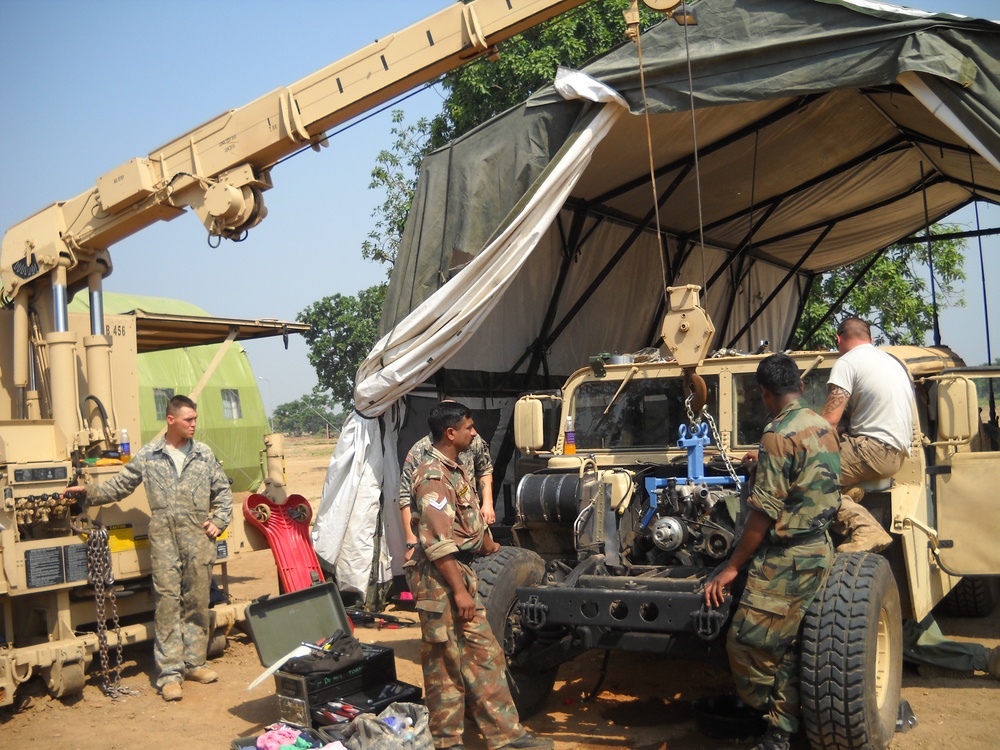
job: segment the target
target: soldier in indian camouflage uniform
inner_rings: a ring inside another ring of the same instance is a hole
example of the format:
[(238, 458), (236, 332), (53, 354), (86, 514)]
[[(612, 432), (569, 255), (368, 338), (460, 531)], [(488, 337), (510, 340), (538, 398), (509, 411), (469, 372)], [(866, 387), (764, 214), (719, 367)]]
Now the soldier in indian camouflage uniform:
[(156, 600), (154, 658), (159, 673), (156, 682), (165, 701), (182, 699), (181, 681), (186, 679), (209, 684), (218, 679), (216, 672), (205, 666), (210, 622), (209, 603), (212, 567), (216, 556), (216, 539), (229, 525), (232, 515), (232, 496), (228, 480), (220, 464), (208, 446), (193, 439), (197, 418), (195, 403), (185, 396), (174, 396), (167, 406), (167, 429), (164, 437), (144, 446), (111, 480), (92, 487), (73, 486), (65, 492), (85, 493), (89, 506), (120, 501), (134, 492), (140, 483), (144, 484), (151, 512), (149, 535), (154, 595)]
[(468, 448), (476, 434), (469, 409), (455, 402), (443, 402), (432, 410), (428, 419), (433, 444), (429, 457), (417, 468), (413, 481), (412, 529), (419, 543), (405, 569), (409, 586), (414, 596), (422, 630), (421, 661), (431, 730), (436, 748), (461, 750), (466, 708), (484, 736), (489, 750), (531, 748), (551, 750), (552, 743), (529, 734), (522, 727), (506, 681), (504, 655), (486, 619), (484, 608), (477, 595), (478, 580), (469, 565), (475, 555), (487, 555), (499, 550), (481, 516), (478, 498), (458, 460), (459, 453)]
[(835, 429), (801, 401), (802, 385), (798, 369), (789, 356), (777, 353), (762, 361), (756, 373), (763, 401), (774, 418), (762, 435), (754, 482), (749, 499), (751, 513), (732, 557), (705, 585), (705, 601), (710, 606), (721, 606), (730, 584), (745, 563), (749, 562), (748, 580), (727, 637), (727, 649), (738, 693), (748, 705), (766, 712), (769, 728), (757, 750), (788, 750), (790, 737), (799, 726), (799, 652), (797, 640), (802, 618), (818, 592), (833, 558), (833, 548), (827, 529), (839, 506), (839, 442)]
[[(459, 461), (469, 479), (473, 481), (474, 488), (479, 496), (481, 512), (487, 525), (494, 523), (496, 518), (493, 506), (492, 487), (493, 467), (487, 442), (477, 434), (469, 449), (459, 454)], [(410, 559), (413, 550), (417, 545), (417, 540), (411, 529), (413, 476), (418, 466), (430, 456), (432, 447), (430, 435), (425, 435), (412, 446), (405, 459), (400, 479), (399, 494), (399, 504), (406, 546), (406, 560)]]

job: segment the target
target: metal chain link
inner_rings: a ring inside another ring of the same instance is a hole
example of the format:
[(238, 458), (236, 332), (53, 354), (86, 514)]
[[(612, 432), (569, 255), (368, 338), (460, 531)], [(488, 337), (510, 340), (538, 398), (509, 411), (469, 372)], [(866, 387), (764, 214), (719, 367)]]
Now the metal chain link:
[[(96, 523), (86, 542), (88, 565), (88, 579), (94, 590), (96, 604), (98, 649), (101, 666), (102, 692), (114, 700), (123, 695), (137, 695), (137, 691), (121, 686), (122, 652), (123, 644), (114, 588), (114, 579), (109, 541), (108, 529)], [(109, 666), (106, 613), (105, 606), (106, 600), (110, 602), (112, 618), (117, 640), (113, 681), (108, 680), (112, 671)]]
[(694, 432), (704, 420), (708, 423), (713, 439), (730, 477), (734, 482), (739, 493), (742, 489), (742, 484), (736, 472), (733, 464), (725, 448), (716, 424), (706, 405), (702, 407), (701, 414), (696, 416), (693, 411), (692, 402), (695, 394), (691, 393), (685, 400), (685, 407), (688, 419)]
[(705, 406), (702, 410), (704, 416), (709, 425), (713, 439), (716, 443), (721, 457), (726, 467), (730, 477), (734, 482), (738, 492), (742, 492), (742, 484), (735, 470), (735, 468), (723, 444), (721, 437), (714, 419)]

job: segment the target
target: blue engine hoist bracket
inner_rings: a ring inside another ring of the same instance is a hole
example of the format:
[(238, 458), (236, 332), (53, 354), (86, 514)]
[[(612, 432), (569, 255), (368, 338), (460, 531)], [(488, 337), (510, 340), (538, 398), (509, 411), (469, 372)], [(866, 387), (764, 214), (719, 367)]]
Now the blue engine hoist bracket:
[[(685, 481), (696, 485), (700, 484), (722, 486), (735, 484), (730, 476), (714, 477), (705, 477), (705, 468), (704, 449), (712, 443), (709, 433), (709, 425), (702, 421), (693, 431), (688, 424), (681, 424), (678, 429), (679, 438), (676, 446), (687, 449), (687, 476)], [(672, 478), (648, 477), (645, 480), (645, 487), (649, 497), (650, 505), (649, 509), (643, 518), (640, 527), (645, 528), (655, 515), (657, 507), (657, 489), (667, 486)], [(740, 482), (745, 483), (747, 478), (740, 476)]]

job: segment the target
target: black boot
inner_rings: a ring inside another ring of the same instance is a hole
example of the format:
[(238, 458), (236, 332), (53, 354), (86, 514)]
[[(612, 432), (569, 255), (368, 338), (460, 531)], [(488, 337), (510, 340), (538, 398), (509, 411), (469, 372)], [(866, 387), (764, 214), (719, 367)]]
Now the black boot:
[(790, 733), (772, 725), (768, 729), (762, 738), (760, 743), (753, 748), (753, 750), (790, 750)]

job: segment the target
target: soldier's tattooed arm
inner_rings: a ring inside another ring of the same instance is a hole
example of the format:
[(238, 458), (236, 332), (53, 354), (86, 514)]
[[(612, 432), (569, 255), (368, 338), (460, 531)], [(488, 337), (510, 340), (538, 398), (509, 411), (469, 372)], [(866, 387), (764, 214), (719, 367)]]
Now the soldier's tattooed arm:
[(829, 384), (827, 400), (823, 407), (821, 414), (831, 425), (832, 427), (837, 428), (847, 406), (851, 393), (839, 386)]

